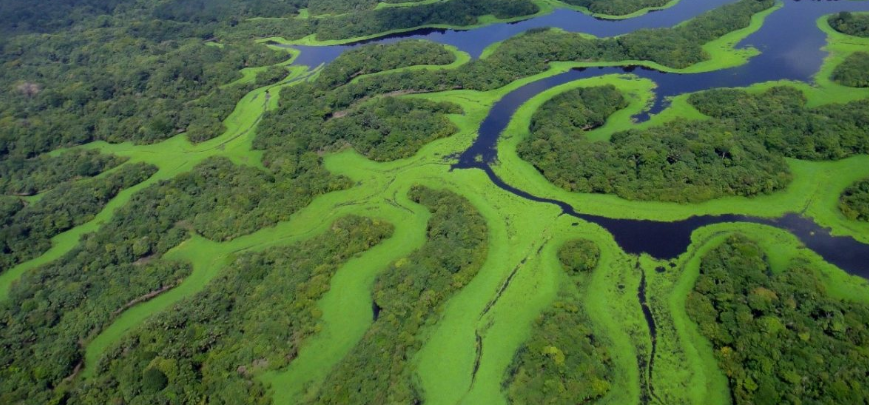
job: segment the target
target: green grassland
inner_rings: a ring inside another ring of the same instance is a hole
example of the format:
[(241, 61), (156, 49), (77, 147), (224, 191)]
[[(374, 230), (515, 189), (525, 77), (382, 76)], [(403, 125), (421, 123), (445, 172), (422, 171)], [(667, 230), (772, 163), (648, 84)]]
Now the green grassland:
[[(389, 240), (344, 263), (317, 307), (322, 311), (318, 333), (308, 339), (288, 368), (258, 376), (269, 385), (275, 404), (292, 404), (313, 396), (331, 368), (351, 350), (372, 323), (372, 288), (376, 276), (393, 262), (400, 260), (424, 244), (428, 212), (406, 196), (414, 185), (450, 190), (467, 198), (484, 217), (489, 229), (488, 258), (476, 277), (446, 303), (437, 321), (422, 328), (423, 347), (411, 361), (415, 370), (414, 379), (428, 404), (506, 404), (502, 390), (506, 372), (518, 348), (530, 336), (533, 320), (549, 306), (566, 280), (555, 253), (564, 242), (581, 237), (594, 241), (602, 250), (599, 266), (589, 279), (583, 303), (598, 334), (605, 336), (613, 357), (613, 385), (601, 404), (637, 404), (644, 393), (665, 403), (725, 404), (730, 400), (726, 379), (718, 369), (710, 343), (703, 338), (684, 310), (686, 298), (698, 276), (700, 257), (736, 231), (758, 241), (770, 256), (774, 269), (781, 269), (797, 256), (808, 259), (818, 267), (829, 290), (840, 299), (869, 301), (869, 284), (825, 263), (785, 231), (759, 225), (721, 224), (698, 229), (687, 252), (670, 262), (626, 254), (604, 228), (563, 215), (554, 205), (534, 203), (496, 188), (479, 170), (450, 170), (450, 156), (467, 148), (475, 138), (480, 124), (496, 100), (525, 84), (578, 67), (598, 66), (602, 64), (554, 63), (549, 71), (488, 92), (463, 90), (402, 96), (457, 103), (464, 111), (449, 118), (460, 130), (453, 136), (430, 143), (410, 158), (378, 164), (349, 149), (324, 156), (329, 172), (351, 178), (354, 187), (320, 196), (285, 222), (227, 242), (215, 242), (196, 235), (164, 255), (165, 259), (192, 263), (193, 273), (172, 289), (117, 315), (112, 324), (88, 341), (82, 379), (90, 378), (101, 355), (150, 316), (180, 304), (203, 289), (239, 253), (291, 244), (321, 234), (335, 219), (352, 214), (393, 223), (396, 231)], [(532, 166), (516, 157), (516, 145), (527, 135), (532, 113), (549, 98), (576, 87), (612, 84), (629, 100), (629, 106), (610, 117), (606, 125), (588, 133), (591, 139), (604, 140), (621, 129), (659, 125), (675, 118), (704, 119), (682, 96), (673, 100), (672, 106), (643, 125), (632, 124), (630, 117), (649, 105), (655, 83), (628, 75), (608, 75), (564, 84), (542, 93), (518, 109), (500, 142), (496, 173), (509, 184), (539, 196), (567, 201), (580, 212), (610, 217), (672, 221), (695, 215), (735, 213), (774, 218), (788, 212), (801, 212), (837, 233), (869, 242), (869, 225), (846, 220), (837, 209), (838, 194), (855, 180), (869, 177), (869, 156), (824, 163), (789, 160), (795, 181), (783, 192), (756, 198), (727, 198), (691, 205), (629, 201), (610, 196), (569, 193), (550, 184)], [(289, 65), (285, 81), (247, 93), (225, 122), (228, 131), (214, 139), (193, 145), (183, 134), (154, 145), (91, 143), (81, 147), (130, 158), (126, 164), (145, 162), (160, 168), (149, 180), (122, 192), (92, 221), (53, 238), (51, 251), (0, 275), (0, 300), (6, 300), (15, 280), (26, 272), (60, 257), (76, 245), (83, 234), (95, 231), (139, 190), (187, 171), (208, 157), (224, 156), (239, 164), (263, 169), (261, 152), (251, 150), (256, 127), (264, 112), (276, 108), (281, 89), (315, 77), (317, 71)], [(869, 42), (837, 34), (822, 19), (817, 24), (828, 33), (830, 55), (813, 86), (787, 83), (804, 91), (813, 105), (864, 97), (869, 90), (846, 89), (829, 81), (831, 69), (851, 52), (869, 46)], [(758, 29), (769, 11), (756, 15), (751, 25), (704, 46), (711, 59), (677, 72), (697, 73), (740, 65), (759, 51), (734, 49), (736, 42)], [(652, 339), (636, 294), (643, 275), (647, 281), (647, 296), (657, 327), (656, 353), (652, 359)], [(402, 70), (457, 68), (470, 60), (468, 55), (448, 46), (458, 59), (448, 66), (413, 66)], [(310, 37), (288, 44), (325, 45), (350, 41), (318, 41)], [(666, 71), (674, 70), (641, 61), (624, 61), (607, 65), (639, 64)], [(561, 3), (540, 0), (542, 15)], [(250, 82), (257, 71), (251, 68), (239, 82)], [(651, 360), (654, 367), (638, 368), (638, 359)], [(761, 84), (749, 90), (762, 91), (773, 84)]]

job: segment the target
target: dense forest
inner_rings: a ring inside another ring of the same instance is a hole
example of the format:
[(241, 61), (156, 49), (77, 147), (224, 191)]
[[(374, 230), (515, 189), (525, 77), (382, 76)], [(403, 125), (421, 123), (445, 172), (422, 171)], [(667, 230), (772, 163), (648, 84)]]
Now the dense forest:
[(13, 156), (0, 160), (0, 194), (8, 195), (29, 196), (45, 191), (65, 182), (82, 178), (92, 177), (104, 171), (123, 163), (126, 159), (111, 155), (105, 155), (93, 150), (73, 150), (56, 156), (46, 155), (41, 155), (37, 158), (25, 159), (19, 156)]
[(567, 242), (558, 252), (559, 260), (575, 286), (563, 286), (552, 306), (537, 318), (533, 326), (531, 337), (520, 347), (507, 371), (504, 387), (508, 401), (512, 404), (565, 404), (590, 403), (606, 394), (610, 389), (612, 363), (606, 344), (606, 338), (594, 331), (593, 324), (583, 306), (584, 289), (589, 274), (596, 267), (600, 252), (594, 243), (583, 238)]
[(848, 57), (834, 69), (831, 78), (834, 82), (847, 86), (852, 87), (864, 88), (869, 87), (869, 53), (863, 52), (856, 52), (848, 56)]
[(297, 39), (314, 34), (317, 40), (335, 40), (369, 36), (395, 30), (405, 30), (416, 27), (431, 25), (467, 26), (479, 23), (482, 16), (492, 15), (500, 19), (508, 19), (531, 16), (539, 11), (539, 7), (530, 0), (452, 0), (430, 3), (424, 3), (411, 7), (390, 7), (378, 9), (354, 9), (353, 13), (348, 10), (341, 14), (326, 18), (288, 19), (280, 20), (247, 20), (230, 29), (218, 33), (228, 37), (245, 37), (254, 33), (258, 36), (278, 36), (288, 39)]
[(330, 289), (330, 280), (343, 263), (353, 256), (365, 251), (391, 235), (393, 225), (359, 217), (346, 217), (337, 221), (323, 234), (297, 244), (270, 248), (262, 252), (242, 254), (201, 292), (151, 320), (112, 349), (97, 366), (96, 377), (73, 394), (70, 404), (104, 404), (115, 403), (138, 404), (177, 403), (270, 404), (266, 387), (254, 377), (265, 371), (282, 369), (294, 358), (305, 339), (317, 331), (319, 316), (316, 303)]
[(584, 137), (584, 131), (603, 124), (608, 116), (627, 105), (621, 94), (614, 86), (572, 89), (546, 102), (532, 117), (531, 136), (519, 145), (518, 153), (557, 186), (577, 192), (612, 193), (625, 198), (666, 201), (701, 201), (725, 195), (752, 195), (782, 188), (790, 179), (783, 159), (774, 157), (751, 137), (739, 137), (727, 133), (727, 127), (719, 123), (678, 121), (646, 130), (617, 133), (608, 141), (593, 142)]
[(869, 14), (859, 13), (861, 14), (855, 14), (848, 12), (842, 12), (829, 18), (829, 24), (836, 30), (845, 34), (861, 37), (869, 37)]
[(488, 231), (484, 219), (466, 199), (452, 192), (419, 187), (414, 187), (409, 194), (412, 200), (427, 207), (432, 212), (427, 229), (427, 242), (411, 255), (392, 264), (377, 278), (373, 292), (374, 302), (379, 311), (373, 324), (354, 348), (327, 376), (316, 398), (311, 398), (307, 403), (328, 404), (348, 404), (421, 403), (422, 397), (414, 383), (413, 357), (423, 344), (421, 331), (436, 321), (442, 305), (453, 295), (470, 282), (483, 265), (488, 253)]
[(670, 0), (562, 0), (567, 4), (583, 7), (587, 8), (590, 12), (598, 14), (612, 15), (621, 16), (625, 15), (648, 8), (662, 7), (670, 2)]
[[(317, 84), (305, 83), (283, 90), (278, 110), (267, 113), (260, 125), (254, 143), (255, 149), (264, 150), (264, 163), (273, 171), (283, 176), (298, 176), (317, 167), (320, 158), (314, 152), (334, 149), (349, 145), (364, 155), (375, 160), (384, 161), (409, 157), (430, 141), (453, 134), (457, 129), (446, 115), (461, 113), (461, 108), (449, 103), (437, 103), (421, 99), (381, 97), (347, 106), (342, 110), (336, 109), (332, 100), (334, 92), (317, 90)], [(312, 162), (307, 167), (303, 164), (307, 161)]]
[(441, 45), (433, 42), (421, 40), (406, 40), (391, 44), (371, 44), (344, 52), (337, 59), (326, 65), (320, 73), (317, 82), (318, 87), (325, 90), (331, 89), (349, 83), (354, 77), (406, 67), (424, 65), (446, 65), (455, 61), (456, 57)]
[(699, 278), (687, 301), (688, 314), (699, 326), (701, 333), (711, 341), (720, 367), (729, 380), (734, 404), (779, 404), (784, 403), (859, 404), (869, 402), (869, 374), (865, 373), (869, 360), (869, 305), (833, 299), (827, 294), (815, 268), (800, 259), (780, 273), (773, 273), (764, 252), (757, 244), (742, 236), (732, 236), (702, 258)]
[(106, 204), (122, 190), (142, 182), (156, 172), (157, 168), (143, 163), (124, 165), (118, 170), (101, 177), (70, 183), (64, 183), (49, 191), (38, 201), (24, 206), (6, 216), (0, 218), (0, 273), (19, 263), (38, 256), (48, 250), (51, 246), (50, 240), (53, 236), (89, 221), (104, 208)]
[(839, 204), (840, 209), (847, 218), (854, 220), (865, 221), (869, 221), (869, 179), (865, 179), (857, 182), (844, 190), (840, 197)]
[(530, 162), (548, 179), (559, 187), (575, 192), (615, 194), (627, 199), (684, 202), (699, 202), (730, 195), (751, 196), (782, 190), (792, 179), (783, 157), (816, 160), (839, 159), (869, 151), (869, 134), (865, 116), (869, 104), (866, 100), (807, 108), (804, 93), (785, 85), (755, 95), (742, 90), (721, 89), (692, 94), (689, 98), (690, 104), (713, 119), (702, 121), (675, 120), (658, 127), (615, 133), (609, 141), (592, 142), (582, 136), (584, 131), (604, 123), (606, 116), (617, 110), (624, 101), (615, 89), (606, 87), (574, 90), (553, 98), (534, 114), (531, 127), (531, 136), (517, 147), (520, 157)]
[(53, 395), (52, 390), (71, 374), (81, 359), (84, 348), (80, 345), (108, 325), (114, 314), (127, 303), (147, 294), (173, 286), (189, 272), (189, 266), (161, 260), (161, 256), (195, 232), (215, 241), (229, 240), (288, 219), (296, 210), (309, 204), (313, 196), (346, 185), (346, 181), (330, 176), (323, 171), (281, 181), (256, 168), (238, 166), (225, 159), (209, 159), (191, 171), (147, 187), (138, 193), (96, 232), (85, 235), (79, 245), (55, 261), (26, 273), (11, 289), (9, 300), (0, 304), (0, 346), (8, 349), (0, 352), (0, 403), (13, 403), (27, 397), (44, 404)]

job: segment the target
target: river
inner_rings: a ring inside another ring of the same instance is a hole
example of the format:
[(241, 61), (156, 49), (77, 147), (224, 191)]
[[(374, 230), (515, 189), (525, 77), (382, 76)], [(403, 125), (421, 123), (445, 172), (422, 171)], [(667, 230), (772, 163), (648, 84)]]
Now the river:
[[(509, 93), (495, 104), (481, 125), (475, 143), (460, 155), (454, 169), (482, 169), (494, 184), (504, 190), (526, 199), (559, 206), (564, 214), (597, 224), (607, 229), (626, 252), (635, 254), (646, 253), (658, 258), (673, 258), (687, 250), (692, 232), (701, 227), (723, 222), (745, 222), (765, 224), (788, 230), (826, 260), (851, 274), (869, 278), (869, 246), (849, 237), (834, 236), (810, 219), (796, 214), (790, 214), (774, 219), (738, 215), (698, 216), (675, 222), (617, 219), (580, 213), (572, 206), (562, 201), (537, 197), (505, 183), (492, 170), (491, 165), (496, 161), (498, 139), (519, 106), (547, 89), (576, 80), (613, 73), (630, 73), (657, 83), (655, 103), (636, 119), (643, 120), (667, 107), (668, 97), (719, 87), (743, 87), (767, 81), (790, 80), (809, 82), (820, 67), (826, 54), (822, 49), (826, 42), (826, 34), (816, 27), (816, 20), (822, 16), (843, 11), (869, 11), (869, 2), (839, 1), (807, 1), (785, 0), (783, 7), (768, 16), (762, 28), (741, 42), (738, 47), (753, 46), (762, 52), (740, 67), (695, 74), (665, 73), (636, 66), (579, 69), (529, 83)], [(389, 43), (405, 39), (424, 39), (454, 46), (476, 58), (490, 45), (536, 27), (556, 27), (573, 32), (584, 32), (601, 37), (619, 35), (643, 28), (668, 27), (735, 0), (683, 0), (673, 7), (628, 20), (601, 20), (573, 10), (559, 9), (549, 14), (514, 23), (500, 23), (469, 30), (447, 30), (423, 29), (345, 45), (331, 46), (292, 46), (302, 51), (294, 63), (313, 67), (330, 62), (347, 50), (369, 43)]]

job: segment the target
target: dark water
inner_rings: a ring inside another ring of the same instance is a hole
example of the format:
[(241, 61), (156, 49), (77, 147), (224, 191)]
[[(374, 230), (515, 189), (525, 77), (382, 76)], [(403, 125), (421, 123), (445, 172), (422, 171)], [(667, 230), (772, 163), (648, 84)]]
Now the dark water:
[[(508, 94), (495, 104), (481, 126), (476, 142), (459, 156), (453, 169), (479, 169), (484, 171), (493, 183), (504, 190), (526, 199), (559, 206), (565, 214), (600, 225), (612, 233), (619, 244), (627, 253), (647, 253), (658, 258), (673, 258), (686, 251), (693, 231), (703, 226), (727, 222), (746, 222), (764, 224), (786, 229), (829, 262), (853, 274), (869, 279), (869, 246), (848, 237), (835, 237), (812, 221), (796, 214), (790, 214), (778, 219), (766, 219), (738, 215), (698, 216), (675, 222), (664, 222), (616, 219), (578, 213), (575, 208), (565, 202), (537, 197), (507, 184), (497, 177), (491, 168), (497, 157), (497, 141), (518, 107), (531, 98), (550, 88), (576, 80), (613, 73), (630, 73), (656, 82), (656, 101), (650, 109), (636, 118), (642, 121), (666, 108), (667, 97), (719, 87), (742, 87), (757, 83), (778, 80), (810, 81), (821, 65), (826, 54), (822, 49), (827, 37), (816, 25), (816, 20), (822, 16), (842, 11), (869, 11), (869, 2), (837, 1), (804, 1), (786, 0), (783, 7), (770, 15), (761, 29), (740, 43), (740, 47), (753, 46), (762, 52), (745, 65), (734, 68), (699, 74), (673, 74), (637, 67), (591, 68), (571, 71), (530, 83)], [(683, 0), (674, 7), (633, 19), (615, 21), (599, 20), (578, 12), (562, 9), (548, 15), (516, 23), (498, 24), (466, 31), (446, 30), (421, 30), (364, 42), (386, 43), (409, 38), (421, 38), (455, 46), (476, 58), (489, 45), (532, 28), (549, 26), (601, 36), (619, 35), (639, 29), (671, 26), (734, 0)], [(296, 47), (302, 50), (296, 64), (315, 66), (331, 61), (346, 50), (363, 43), (342, 46), (324, 47)]]
[(469, 54), (474, 58), (478, 58), (484, 49), (494, 43), (505, 40), (530, 29), (544, 27), (556, 27), (572, 32), (582, 32), (601, 37), (616, 36), (644, 28), (669, 27), (725, 4), (734, 2), (737, 0), (685, 0), (668, 9), (649, 13), (643, 16), (626, 20), (604, 20), (595, 18), (577, 11), (566, 9), (558, 9), (550, 14), (518, 22), (493, 24), (469, 30), (437, 29), (421, 29), (338, 46), (290, 46), (302, 51), (294, 64), (315, 67), (332, 61), (345, 51), (369, 43), (391, 43), (407, 39), (423, 39), (453, 46)]

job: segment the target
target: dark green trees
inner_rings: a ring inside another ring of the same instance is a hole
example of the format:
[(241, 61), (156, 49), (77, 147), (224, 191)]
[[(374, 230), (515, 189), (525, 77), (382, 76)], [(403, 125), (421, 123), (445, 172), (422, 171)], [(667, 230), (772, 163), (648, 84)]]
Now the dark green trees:
[(645, 130), (634, 130), (615, 134), (609, 142), (593, 142), (585, 138), (584, 131), (604, 123), (608, 116), (626, 104), (618, 89), (610, 86), (572, 90), (549, 101), (535, 113), (531, 128), (531, 136), (518, 147), (519, 156), (531, 163), (546, 177), (556, 185), (570, 191), (614, 194), (630, 199), (687, 202), (701, 201), (728, 195), (753, 195), (770, 192), (784, 187), (790, 179), (787, 167), (782, 159), (773, 155), (750, 137), (733, 134), (730, 126), (722, 122), (709, 121), (699, 122), (676, 121)]
[(869, 179), (858, 182), (845, 189), (840, 197), (839, 204), (839, 208), (846, 217), (853, 220), (865, 221), (869, 221)]
[(666, 0), (565, 0), (565, 3), (586, 8), (593, 13), (611, 15), (625, 15), (651, 7), (660, 7), (665, 5), (670, 1)]
[(698, 280), (687, 302), (688, 315), (699, 325), (701, 333), (711, 341), (720, 367), (729, 380), (735, 404), (778, 404), (785, 403), (852, 404), (865, 403), (869, 397), (869, 326), (869, 305), (833, 299), (828, 295), (817, 272), (809, 263), (799, 260), (780, 273), (773, 274), (763, 251), (757, 244), (741, 236), (733, 236), (703, 257)]
[(848, 56), (848, 57), (834, 69), (831, 79), (835, 82), (846, 86), (862, 88), (869, 87), (869, 53), (861, 52), (856, 52)]
[(831, 27), (840, 32), (850, 35), (861, 37), (869, 37), (869, 14), (853, 14), (849, 12), (842, 12), (833, 16), (828, 20)]
[(267, 388), (256, 377), (265, 371), (282, 369), (293, 360), (305, 339), (317, 331), (320, 313), (316, 303), (330, 288), (331, 279), (344, 262), (389, 237), (393, 229), (391, 224), (360, 217), (346, 217), (337, 221), (323, 234), (297, 244), (270, 248), (260, 252), (242, 254), (200, 293), (180, 303), (173, 309), (151, 319), (111, 349), (97, 366), (97, 376), (74, 393), (71, 404), (103, 404), (117, 402), (132, 404), (180, 403), (270, 404)]

